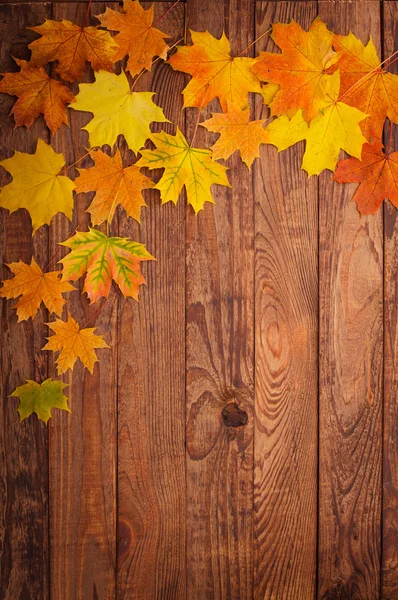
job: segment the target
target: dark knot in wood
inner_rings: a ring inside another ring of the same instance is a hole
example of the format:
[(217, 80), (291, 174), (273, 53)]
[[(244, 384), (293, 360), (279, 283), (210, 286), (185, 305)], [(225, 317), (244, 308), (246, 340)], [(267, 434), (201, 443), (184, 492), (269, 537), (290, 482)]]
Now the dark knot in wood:
[(236, 402), (230, 402), (223, 408), (222, 413), (223, 422), (226, 427), (238, 427), (246, 425), (248, 421), (248, 416), (247, 412), (241, 409)]

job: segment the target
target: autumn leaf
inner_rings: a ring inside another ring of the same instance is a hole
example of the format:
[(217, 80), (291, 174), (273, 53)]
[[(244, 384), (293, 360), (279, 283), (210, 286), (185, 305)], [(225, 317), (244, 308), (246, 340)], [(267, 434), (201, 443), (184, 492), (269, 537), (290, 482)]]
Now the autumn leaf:
[(333, 33), (329, 31), (321, 19), (317, 18), (313, 22), (308, 32), (304, 31), (293, 19), (289, 24), (277, 23), (272, 26), (271, 38), (282, 50), (281, 54), (262, 52), (256, 60), (252, 70), (260, 80), (280, 86), (270, 104), (272, 116), (285, 114), (291, 119), (299, 109), (303, 110), (304, 118), (309, 122), (316, 116), (323, 107), (330, 103), (330, 93), (332, 82), (330, 73), (338, 59), (338, 55), (333, 51), (332, 46)]
[(144, 245), (124, 238), (116, 237), (108, 237), (100, 231), (90, 228), (88, 232), (79, 232), (61, 244), (71, 249), (71, 252), (60, 261), (63, 265), (63, 280), (77, 281), (80, 277), (87, 273), (83, 289), (87, 294), (91, 302), (95, 302), (99, 297), (107, 297), (113, 280), (119, 287), (123, 295), (132, 297), (138, 301), (138, 287), (145, 281), (140, 269), (140, 261), (154, 260), (146, 249)]
[(44, 273), (34, 259), (33, 257), (30, 265), (21, 261), (13, 263), (7, 265), (16, 277), (3, 281), (3, 286), (0, 290), (0, 297), (9, 299), (21, 297), (15, 305), (18, 317), (18, 321), (26, 320), (30, 317), (34, 317), (38, 310), (41, 303), (42, 302), (50, 313), (61, 314), (65, 301), (62, 295), (65, 292), (76, 290), (68, 281), (61, 281), (59, 271)]
[(142, 7), (138, 0), (124, 0), (123, 9), (124, 13), (107, 8), (104, 14), (97, 16), (103, 26), (105, 26), (108, 30), (120, 32), (113, 39), (118, 44), (119, 48), (114, 60), (121, 60), (128, 55), (127, 69), (133, 77), (143, 69), (150, 70), (153, 57), (158, 56), (165, 60), (167, 57), (168, 46), (163, 40), (169, 36), (152, 26), (154, 15), (153, 4), (147, 11)]
[(371, 144), (364, 144), (361, 160), (355, 158), (351, 158), (343, 160), (338, 163), (338, 167), (334, 175), (333, 179), (341, 183), (350, 182), (360, 183), (352, 199), (357, 203), (359, 211), (363, 215), (376, 213), (380, 207), (384, 199), (389, 199), (398, 209), (398, 152), (384, 155), (382, 143), (378, 140), (374, 140)]
[(76, 103), (71, 107), (77, 110), (92, 112), (94, 117), (84, 128), (89, 134), (90, 147), (100, 147), (106, 144), (112, 147), (116, 141), (119, 135), (123, 135), (129, 147), (136, 153), (144, 145), (150, 134), (150, 123), (155, 122), (168, 122), (164, 115), (163, 110), (152, 101), (153, 92), (131, 92), (127, 78), (124, 72), (119, 75), (112, 74), (101, 71), (97, 74), (95, 83), (89, 84), (81, 84), (79, 93), (76, 98)]
[(3, 79), (0, 83), (0, 92), (19, 97), (11, 112), (14, 116), (16, 126), (25, 125), (28, 129), (39, 114), (43, 114), (47, 125), (53, 134), (63, 124), (68, 124), (66, 105), (75, 101), (73, 93), (60, 82), (50, 78), (42, 67), (33, 67), (26, 61), (13, 58), (20, 68), (20, 72), (14, 73), (3, 73)]
[(20, 403), (17, 409), (21, 421), (28, 417), (35, 412), (40, 420), (41, 418), (46, 424), (51, 416), (51, 409), (56, 408), (70, 412), (67, 402), (68, 398), (63, 394), (63, 390), (68, 384), (49, 378), (40, 384), (34, 381), (27, 379), (25, 384), (17, 387), (10, 396), (20, 398)]
[(65, 163), (63, 155), (55, 152), (50, 145), (39, 139), (36, 150), (34, 154), (21, 153), (16, 151), (11, 158), (1, 161), (0, 165), (10, 173), (13, 178), (12, 182), (3, 187), (0, 193), (0, 206), (13, 212), (21, 208), (27, 209), (31, 215), (33, 235), (38, 228), (44, 224), (49, 224), (54, 215), (61, 211), (70, 220), (72, 216), (74, 183), (67, 177), (58, 175)]
[(333, 39), (333, 45), (339, 53), (339, 60), (338, 64), (341, 77), (341, 84), (340, 95), (343, 101), (369, 115), (365, 122), (361, 124), (364, 135), (370, 142), (372, 137), (381, 138), (385, 117), (398, 124), (398, 76), (387, 72), (380, 64), (376, 49), (371, 38), (366, 47), (351, 31), (347, 36), (335, 35)]
[(92, 225), (98, 225), (105, 221), (111, 222), (116, 208), (120, 203), (126, 211), (129, 216), (140, 222), (140, 208), (146, 205), (142, 195), (142, 190), (154, 187), (154, 182), (140, 172), (140, 168), (135, 165), (123, 168), (122, 159), (118, 149), (113, 157), (109, 156), (100, 150), (90, 153), (95, 163), (93, 168), (79, 170), (80, 177), (76, 178), (76, 193), (95, 191), (96, 194), (87, 211), (91, 216)]
[(308, 128), (302, 112), (298, 111), (291, 121), (285, 116), (280, 117), (267, 126), (270, 142), (277, 146), (278, 150), (284, 149), (301, 140), (306, 139), (306, 147), (301, 167), (310, 175), (318, 174), (325, 169), (334, 170), (337, 162), (340, 149), (357, 158), (361, 157), (362, 148), (366, 140), (361, 131), (359, 123), (368, 116), (357, 109), (338, 100), (339, 80), (339, 75), (338, 71), (333, 74), (330, 95), (332, 102), (313, 120)]
[(73, 369), (75, 363), (78, 357), (91, 374), (95, 364), (98, 360), (95, 349), (102, 348), (109, 348), (108, 344), (104, 341), (102, 336), (94, 334), (95, 328), (80, 328), (78, 324), (69, 314), (66, 322), (59, 319), (47, 324), (55, 334), (48, 338), (48, 342), (42, 349), (60, 352), (56, 361), (58, 374), (63, 374), (69, 369)]
[(102, 70), (111, 71), (118, 47), (108, 32), (92, 26), (82, 28), (63, 18), (62, 21), (47, 20), (42, 25), (29, 28), (43, 36), (29, 45), (32, 54), (30, 62), (32, 66), (43, 66), (52, 61), (59, 61), (55, 71), (64, 79), (71, 82), (81, 79), (83, 75), (86, 61), (90, 62), (92, 67), (96, 71)]
[(168, 61), (172, 68), (189, 74), (193, 77), (183, 91), (184, 101), (184, 107), (196, 107), (203, 108), (216, 97), (219, 99), (223, 112), (227, 110), (227, 101), (230, 101), (242, 108), (246, 107), (248, 103), (248, 92), (256, 92), (263, 94), (262, 88), (258, 79), (251, 69), (255, 63), (255, 59), (244, 57), (232, 58), (230, 54), (230, 44), (225, 34), (218, 40), (208, 32), (197, 32), (191, 31), (193, 46), (180, 46), (175, 54)]
[(192, 205), (196, 213), (202, 209), (206, 201), (214, 203), (210, 190), (213, 184), (217, 184), (230, 187), (226, 174), (227, 168), (212, 159), (211, 151), (198, 148), (191, 148), (181, 132), (178, 128), (175, 136), (168, 134), (163, 131), (151, 135), (151, 139), (156, 146), (156, 150), (141, 150), (141, 157), (136, 165), (140, 167), (149, 167), (149, 169), (164, 168), (165, 172), (154, 188), (160, 190), (162, 204), (171, 201), (176, 204), (180, 193), (185, 184), (188, 203)]
[(260, 144), (269, 143), (269, 137), (268, 132), (263, 128), (264, 120), (250, 121), (250, 108), (242, 110), (238, 107), (228, 102), (228, 111), (225, 113), (213, 113), (212, 118), (200, 124), (210, 131), (221, 134), (219, 138), (211, 148), (214, 160), (229, 158), (235, 151), (239, 150), (243, 161), (250, 168), (255, 158), (260, 156), (259, 148)]

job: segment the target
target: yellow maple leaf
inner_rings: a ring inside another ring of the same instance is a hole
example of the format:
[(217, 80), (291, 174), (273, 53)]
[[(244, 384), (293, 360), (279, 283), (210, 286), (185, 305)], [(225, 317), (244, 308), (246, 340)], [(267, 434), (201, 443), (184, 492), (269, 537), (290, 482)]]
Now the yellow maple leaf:
[(93, 167), (86, 169), (79, 169), (79, 176), (76, 180), (76, 193), (95, 191), (96, 195), (87, 210), (90, 214), (93, 225), (98, 225), (105, 221), (111, 222), (116, 208), (120, 204), (125, 208), (127, 215), (140, 222), (140, 208), (146, 205), (142, 195), (142, 190), (151, 188), (155, 185), (150, 179), (140, 172), (140, 168), (135, 165), (123, 168), (122, 159), (118, 149), (114, 156), (109, 156), (100, 150), (90, 153), (95, 163)]
[(364, 113), (338, 100), (339, 90), (339, 72), (337, 71), (332, 76), (333, 80), (330, 91), (331, 103), (322, 110), (320, 114), (313, 119), (308, 127), (301, 110), (290, 120), (285, 116), (280, 117), (268, 125), (267, 129), (271, 143), (277, 146), (278, 150), (282, 150), (301, 140), (306, 140), (306, 147), (301, 168), (307, 171), (309, 176), (319, 173), (325, 169), (334, 171), (337, 162), (340, 149), (344, 150), (350, 155), (360, 159), (363, 145), (366, 141), (358, 124), (368, 116)]
[(34, 317), (38, 310), (42, 301), (50, 313), (61, 314), (65, 301), (61, 294), (75, 289), (69, 282), (60, 280), (61, 271), (47, 272), (43, 272), (33, 257), (30, 265), (21, 261), (7, 265), (16, 277), (2, 281), (3, 286), (0, 290), (0, 296), (9, 299), (16, 298), (22, 296), (15, 305), (18, 317), (18, 321), (26, 320), (30, 317)]
[(263, 95), (262, 85), (252, 70), (255, 60), (247, 57), (238, 57), (232, 58), (230, 54), (230, 44), (225, 34), (218, 40), (208, 32), (197, 32), (191, 31), (193, 46), (180, 46), (175, 54), (171, 56), (168, 62), (174, 69), (193, 75), (191, 80), (183, 91), (184, 101), (184, 107), (204, 107), (215, 98), (218, 97), (223, 111), (227, 111), (227, 101), (230, 101), (242, 108), (246, 108), (248, 101), (248, 92), (257, 92)]
[(49, 129), (53, 134), (63, 123), (68, 124), (66, 104), (74, 102), (74, 95), (69, 89), (59, 82), (49, 77), (42, 67), (32, 67), (27, 61), (14, 59), (20, 68), (20, 72), (14, 73), (3, 73), (3, 79), (0, 83), (0, 92), (19, 97), (11, 112), (14, 116), (16, 126), (24, 125), (29, 128), (38, 115), (42, 113)]
[(213, 113), (212, 118), (200, 124), (210, 131), (221, 134), (219, 138), (211, 148), (215, 160), (229, 158), (235, 151), (239, 150), (243, 162), (250, 168), (255, 158), (260, 156), (259, 148), (260, 144), (269, 143), (269, 133), (263, 128), (264, 120), (250, 121), (250, 108), (242, 110), (238, 107), (228, 102), (228, 111), (225, 113)]
[(153, 134), (150, 138), (156, 146), (156, 150), (141, 150), (141, 157), (136, 165), (140, 167), (148, 167), (149, 169), (164, 168), (165, 172), (154, 188), (160, 190), (162, 204), (171, 201), (176, 204), (180, 193), (185, 184), (188, 203), (192, 205), (196, 213), (202, 209), (205, 202), (214, 202), (211, 192), (211, 185), (216, 184), (231, 187), (226, 176), (227, 168), (213, 160), (209, 149), (191, 148), (181, 132), (178, 128), (175, 136), (168, 134), (163, 131)]
[(152, 26), (154, 15), (153, 4), (147, 11), (142, 7), (138, 0), (124, 0), (123, 7), (123, 12), (117, 11), (107, 8), (104, 14), (96, 16), (108, 30), (121, 32), (114, 37), (114, 41), (118, 44), (119, 48), (114, 60), (121, 60), (128, 55), (127, 69), (133, 77), (143, 69), (151, 70), (152, 57), (158, 56), (165, 60), (167, 57), (168, 46), (163, 40), (169, 36)]
[(62, 374), (69, 369), (73, 369), (75, 363), (78, 357), (91, 374), (95, 364), (98, 360), (95, 349), (100, 348), (109, 348), (108, 344), (104, 341), (102, 336), (94, 334), (95, 328), (80, 328), (78, 324), (69, 314), (66, 322), (59, 319), (46, 324), (54, 331), (55, 335), (48, 338), (48, 341), (42, 350), (60, 351), (56, 361), (58, 374)]
[(96, 27), (80, 27), (67, 20), (63, 19), (61, 21), (47, 20), (41, 25), (29, 28), (43, 36), (29, 45), (32, 52), (31, 66), (44, 66), (48, 63), (57, 60), (58, 64), (56, 71), (63, 79), (73, 82), (82, 78), (86, 61), (90, 62), (92, 67), (95, 71), (102, 70), (111, 71), (118, 48), (109, 33)]
[(76, 102), (72, 107), (75, 110), (87, 111), (93, 113), (94, 117), (84, 128), (89, 134), (90, 147), (100, 147), (106, 144), (112, 147), (116, 141), (119, 135), (123, 135), (128, 145), (134, 152), (138, 152), (150, 135), (150, 123), (154, 121), (159, 122), (168, 122), (164, 115), (163, 110), (152, 101), (153, 92), (131, 92), (125, 72), (118, 75), (101, 71), (96, 76), (96, 81), (91, 84), (80, 84)]
[(13, 212), (23, 207), (29, 211), (32, 222), (32, 236), (42, 224), (49, 224), (53, 216), (59, 212), (65, 214), (67, 218), (71, 220), (73, 207), (73, 195), (74, 183), (67, 177), (58, 175), (65, 163), (63, 155), (55, 152), (50, 145), (39, 139), (36, 150), (34, 154), (21, 153), (16, 151), (12, 157), (1, 161), (0, 165), (13, 176), (13, 181), (2, 188), (0, 194), (0, 206)]
[(17, 410), (20, 416), (20, 421), (22, 421), (33, 413), (36, 413), (39, 419), (43, 420), (46, 424), (51, 417), (51, 411), (54, 407), (71, 413), (67, 403), (68, 399), (63, 393), (63, 389), (70, 384), (48, 378), (40, 384), (32, 380), (27, 379), (25, 384), (17, 387), (10, 395), (12, 397), (17, 397), (21, 400)]

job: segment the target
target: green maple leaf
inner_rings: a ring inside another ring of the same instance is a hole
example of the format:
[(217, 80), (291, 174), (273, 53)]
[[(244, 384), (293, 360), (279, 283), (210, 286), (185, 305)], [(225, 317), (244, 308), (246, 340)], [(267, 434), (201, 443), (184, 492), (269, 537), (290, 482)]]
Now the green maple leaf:
[(60, 381), (49, 378), (40, 384), (34, 381), (27, 379), (27, 383), (16, 388), (10, 396), (20, 398), (20, 403), (17, 409), (20, 416), (20, 422), (35, 412), (39, 418), (47, 423), (51, 415), (51, 408), (57, 408), (71, 412), (67, 404), (68, 399), (63, 393), (63, 389), (68, 385)]

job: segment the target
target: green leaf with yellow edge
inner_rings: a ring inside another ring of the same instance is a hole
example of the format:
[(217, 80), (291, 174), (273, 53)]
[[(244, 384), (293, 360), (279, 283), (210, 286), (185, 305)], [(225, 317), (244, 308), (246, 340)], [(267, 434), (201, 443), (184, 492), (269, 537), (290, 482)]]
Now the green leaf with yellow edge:
[(21, 400), (17, 409), (21, 421), (28, 417), (35, 412), (40, 420), (41, 418), (46, 424), (51, 416), (51, 409), (56, 408), (70, 412), (67, 402), (68, 398), (63, 394), (63, 390), (68, 384), (49, 378), (40, 384), (34, 381), (27, 379), (25, 384), (17, 387), (10, 395), (12, 397), (17, 397)]
[(131, 92), (125, 72), (118, 75), (99, 70), (94, 83), (88, 84), (80, 84), (76, 102), (71, 106), (74, 110), (91, 112), (94, 116), (92, 120), (83, 128), (89, 133), (89, 148), (106, 145), (113, 147), (119, 135), (123, 135), (129, 147), (136, 153), (143, 146), (150, 135), (150, 123), (155, 122), (168, 122), (161, 108), (152, 101), (153, 92)]
[(192, 205), (196, 213), (203, 208), (205, 201), (215, 203), (211, 193), (211, 185), (216, 184), (231, 187), (226, 176), (226, 167), (214, 161), (210, 150), (197, 148), (191, 148), (181, 131), (177, 128), (176, 136), (161, 132), (153, 134), (150, 138), (156, 146), (156, 150), (141, 150), (141, 157), (136, 165), (142, 167), (148, 167), (149, 169), (164, 168), (165, 172), (154, 188), (160, 190), (162, 204), (171, 201), (176, 203), (184, 184), (186, 189), (188, 203)]
[(336, 166), (340, 149), (344, 150), (350, 155), (360, 159), (363, 145), (367, 141), (362, 133), (359, 123), (368, 116), (357, 109), (339, 101), (340, 76), (337, 70), (330, 78), (331, 83), (330, 104), (321, 111), (311, 122), (311, 126), (307, 127), (301, 110), (297, 112), (291, 120), (284, 115), (271, 123), (267, 128), (271, 143), (277, 146), (278, 150), (284, 149), (302, 140), (306, 139), (306, 148), (302, 163), (302, 168), (307, 171), (309, 176), (319, 173), (325, 169), (334, 171)]
[(0, 192), (0, 206), (13, 212), (23, 207), (29, 211), (32, 222), (32, 236), (42, 224), (49, 224), (53, 216), (60, 211), (71, 221), (73, 206), (73, 195), (74, 183), (67, 177), (59, 174), (65, 163), (63, 155), (55, 152), (50, 145), (39, 139), (35, 153), (29, 154), (16, 151), (12, 157), (0, 162), (1, 166), (11, 174), (13, 178), (12, 182), (3, 187)]
[(154, 260), (144, 245), (125, 238), (115, 237), (109, 237), (97, 230), (90, 228), (88, 232), (79, 232), (61, 244), (71, 249), (71, 252), (60, 261), (63, 265), (62, 280), (76, 281), (86, 273), (83, 291), (87, 293), (91, 303), (102, 297), (107, 297), (111, 288), (112, 280), (118, 285), (123, 295), (138, 300), (138, 289), (145, 281), (140, 269), (140, 261)]

